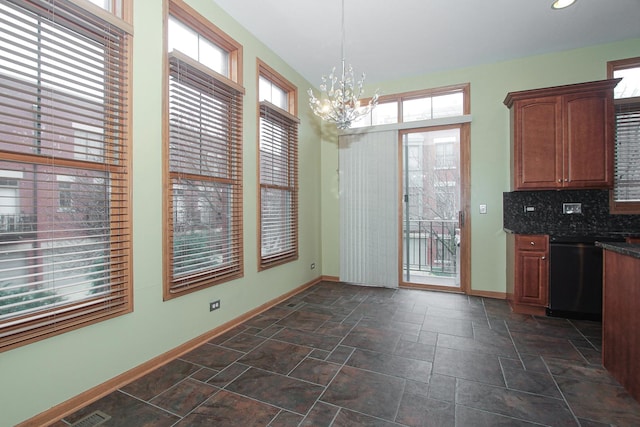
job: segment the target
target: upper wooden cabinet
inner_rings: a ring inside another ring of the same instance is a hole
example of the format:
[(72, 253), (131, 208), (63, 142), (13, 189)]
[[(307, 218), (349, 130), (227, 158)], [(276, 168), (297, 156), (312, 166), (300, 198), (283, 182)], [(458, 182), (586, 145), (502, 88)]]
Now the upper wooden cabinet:
[(614, 156), (614, 118), (613, 89), (620, 79), (612, 79), (592, 82), (509, 93), (503, 102), (510, 108), (512, 145), (511, 156), (511, 170), (514, 190), (577, 188), (610, 188), (613, 184)]

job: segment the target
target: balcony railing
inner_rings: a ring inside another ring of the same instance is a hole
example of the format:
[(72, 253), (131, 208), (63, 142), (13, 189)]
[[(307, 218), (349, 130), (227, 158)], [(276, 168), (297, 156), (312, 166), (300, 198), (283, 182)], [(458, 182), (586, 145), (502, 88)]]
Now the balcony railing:
[(36, 218), (34, 215), (14, 214), (0, 214), (0, 240), (4, 241), (11, 240), (19, 240), (25, 237), (29, 234), (36, 232), (37, 229), (36, 224)]
[(408, 263), (409, 271), (417, 271), (451, 277), (456, 275), (458, 270), (457, 259), (459, 240), (458, 220), (409, 220), (409, 228), (407, 234), (406, 221), (403, 236), (404, 254), (403, 267), (406, 271)]

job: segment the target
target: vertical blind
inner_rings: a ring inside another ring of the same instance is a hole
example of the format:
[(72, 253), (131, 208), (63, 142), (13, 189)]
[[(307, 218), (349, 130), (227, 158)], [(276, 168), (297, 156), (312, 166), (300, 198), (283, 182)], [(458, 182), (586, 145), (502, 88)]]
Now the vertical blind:
[(90, 323), (131, 311), (129, 192), (127, 134), (128, 36), (124, 31), (109, 24), (67, 1), (3, 1), (0, 7), (0, 232), (0, 348), (7, 349)]
[(264, 100), (260, 105), (260, 242), (261, 251), (260, 267), (264, 268), (293, 259), (298, 258), (298, 162), (297, 158), (298, 138), (298, 118)]
[(346, 282), (397, 288), (399, 281), (398, 250), (399, 232), (398, 197), (399, 186), (398, 143), (398, 131), (383, 131), (339, 136), (340, 206), (340, 279)]
[(636, 98), (624, 98), (615, 100), (616, 106), (616, 116), (615, 120), (616, 124), (615, 143), (615, 174), (614, 197), (616, 202), (640, 202), (640, 101)]
[(169, 287), (164, 298), (170, 298), (180, 293), (234, 278), (242, 274), (242, 172), (241, 168), (242, 116), (243, 88), (179, 52), (173, 51), (169, 57), (169, 201), (169, 240), (170, 256)]

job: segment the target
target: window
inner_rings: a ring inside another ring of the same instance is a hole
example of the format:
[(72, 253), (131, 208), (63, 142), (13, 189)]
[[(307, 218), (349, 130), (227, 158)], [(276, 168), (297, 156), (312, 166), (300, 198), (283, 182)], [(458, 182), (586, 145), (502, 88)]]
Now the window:
[(73, 177), (61, 176), (57, 176), (58, 184), (59, 206), (58, 212), (66, 211), (71, 211), (73, 207), (72, 196), (72, 185)]
[(611, 199), (611, 213), (617, 213), (640, 214), (640, 57), (625, 60), (608, 62), (608, 77), (613, 78), (623, 78), (614, 90), (615, 120), (615, 153), (614, 186)]
[(260, 217), (259, 221), (260, 231), (260, 251), (259, 268), (264, 269), (290, 261), (298, 258), (298, 171), (297, 167), (298, 131), (299, 120), (296, 116), (297, 89), (281, 76), (262, 62), (258, 61), (260, 128), (259, 143)]
[(105, 146), (104, 145), (103, 129), (95, 126), (88, 126), (81, 123), (73, 123), (74, 131), (74, 157), (80, 160), (95, 161), (99, 161), (104, 155), (103, 151)]
[[(22, 179), (23, 175), (21, 172), (14, 171), (0, 170), (0, 235), (4, 236), (8, 233), (16, 232), (21, 223), (23, 218), (19, 212), (19, 208), (18, 193), (19, 183), (18, 179)], [(5, 259), (0, 254), (0, 260)], [(0, 287), (0, 296), (2, 291)]]
[(279, 87), (261, 74), (259, 77), (259, 101), (266, 101), (279, 108), (286, 111), (289, 111), (289, 94), (286, 90)]
[[(0, 7), (3, 23), (0, 33), (0, 148), (4, 153), (0, 165), (0, 176), (14, 178), (13, 185), (2, 190), (3, 225), (0, 230), (0, 350), (5, 350), (131, 311), (131, 260), (128, 139), (129, 131), (129, 47), (132, 41), (126, 25), (117, 26), (104, 10), (97, 15), (69, 1), (19, 1), (2, 2)], [(75, 137), (76, 127), (98, 130), (99, 138)]]
[(422, 97), (424, 98), (410, 99), (403, 102), (403, 122), (415, 121), (420, 120), (429, 120), (432, 116), (432, 110), (431, 105), (432, 97)]
[[(454, 146), (454, 142), (437, 142), (435, 145), (435, 169), (448, 169), (455, 168), (457, 164), (457, 159), (455, 155)], [(452, 137), (447, 139), (453, 139)]]
[[(406, 148), (403, 153), (406, 157), (404, 161), (406, 172), (405, 185), (408, 189), (408, 200), (413, 202), (408, 205), (409, 209), (409, 215), (411, 219), (420, 219), (424, 217), (423, 189), (425, 174), (423, 170), (424, 155), (423, 138), (418, 134), (407, 134)], [(417, 230), (418, 222), (411, 225)]]
[(124, 4), (123, 5), (124, 0), (87, 0), (91, 3), (107, 11), (120, 18), (123, 18), (125, 14), (123, 10)]
[[(352, 127), (361, 127), (410, 122), (424, 120), (429, 120), (447, 117), (461, 116), (470, 109), (464, 105), (469, 96), (469, 85), (465, 84), (413, 92), (384, 96), (380, 97), (378, 105), (367, 115), (360, 118)], [(363, 100), (363, 104), (367, 104), (368, 100)]]
[(398, 123), (398, 102), (392, 101), (394, 102), (387, 102), (381, 103), (374, 108), (370, 113), (371, 119), (371, 125), (380, 125)]
[(168, 32), (169, 36), (168, 41), (169, 45), (168, 48), (169, 52), (175, 51), (179, 51), (196, 61), (224, 76), (229, 78), (229, 53), (205, 38), (172, 16), (170, 16), (168, 22)]
[(240, 47), (182, 2), (175, 1), (169, 4), (167, 53), (168, 75), (167, 89), (168, 107), (168, 120), (165, 138), (168, 172), (165, 176), (166, 223), (164, 300), (169, 299), (243, 275), (242, 242), (242, 109), (244, 89), (230, 77), (238, 78), (238, 69), (235, 62), (239, 55)]

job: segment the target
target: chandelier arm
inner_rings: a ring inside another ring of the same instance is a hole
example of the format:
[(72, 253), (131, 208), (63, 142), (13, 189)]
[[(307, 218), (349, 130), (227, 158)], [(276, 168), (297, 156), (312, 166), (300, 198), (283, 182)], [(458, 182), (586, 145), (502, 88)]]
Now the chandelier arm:
[(367, 114), (377, 105), (378, 95), (377, 91), (366, 106), (360, 106), (360, 98), (362, 94), (365, 76), (363, 72), (361, 80), (356, 80), (352, 67), (346, 65), (345, 44), (346, 35), (345, 22), (345, 0), (341, 0), (341, 74), (339, 79), (336, 75), (335, 66), (329, 76), (322, 76), (322, 83), (320, 87), (320, 99), (316, 98), (312, 89), (309, 89), (309, 104), (314, 114), (318, 116), (325, 121), (335, 123), (339, 129), (348, 129), (354, 121)]

